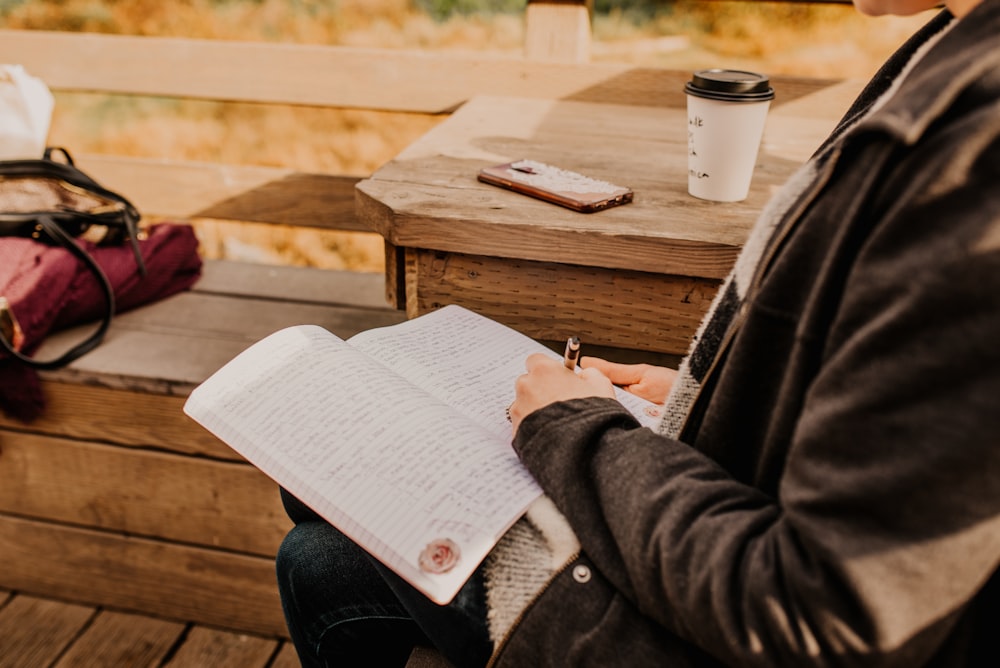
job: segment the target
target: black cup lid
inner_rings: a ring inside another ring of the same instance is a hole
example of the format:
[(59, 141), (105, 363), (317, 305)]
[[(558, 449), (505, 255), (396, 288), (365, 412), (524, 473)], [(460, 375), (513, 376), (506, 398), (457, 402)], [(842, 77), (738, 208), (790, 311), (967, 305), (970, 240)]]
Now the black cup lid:
[(692, 76), (692, 80), (685, 85), (685, 92), (691, 95), (711, 99), (739, 102), (756, 102), (774, 99), (774, 90), (769, 84), (769, 78), (765, 75), (748, 71), (717, 69), (696, 71)]

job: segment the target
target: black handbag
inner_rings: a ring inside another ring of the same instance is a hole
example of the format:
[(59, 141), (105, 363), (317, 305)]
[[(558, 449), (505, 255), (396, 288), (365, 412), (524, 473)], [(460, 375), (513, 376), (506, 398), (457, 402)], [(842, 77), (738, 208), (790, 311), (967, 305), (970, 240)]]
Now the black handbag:
[[(19, 237), (30, 238), (45, 244), (64, 247), (82, 262), (99, 283), (107, 304), (100, 326), (88, 338), (52, 360), (36, 360), (19, 351), (16, 321), (5, 300), (0, 300), (0, 343), (7, 354), (36, 369), (52, 369), (64, 366), (96, 347), (104, 338), (115, 312), (114, 294), (109, 280), (93, 257), (77, 242), (77, 238), (84, 237), (101, 245), (130, 243), (141, 275), (147, 274), (138, 243), (140, 214), (126, 198), (101, 186), (75, 166), (68, 152), (61, 148), (47, 148), (42, 159), (0, 161), (0, 237)], [(62, 154), (63, 162), (52, 159), (55, 153)]]

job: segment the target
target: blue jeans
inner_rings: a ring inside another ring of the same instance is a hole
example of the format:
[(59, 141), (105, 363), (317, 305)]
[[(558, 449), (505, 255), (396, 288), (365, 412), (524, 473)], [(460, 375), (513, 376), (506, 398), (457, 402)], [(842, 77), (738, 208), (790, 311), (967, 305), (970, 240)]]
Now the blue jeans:
[(433, 646), (456, 667), (485, 666), (493, 648), (487, 629), (485, 595), (481, 573), (477, 572), (448, 606), (439, 606), (413, 588), (286, 491), (280, 490), (286, 511), (295, 524), (281, 545), (276, 560), (276, 569), (282, 605), (291, 638), (304, 667), (363, 666), (403, 666), (415, 645)]

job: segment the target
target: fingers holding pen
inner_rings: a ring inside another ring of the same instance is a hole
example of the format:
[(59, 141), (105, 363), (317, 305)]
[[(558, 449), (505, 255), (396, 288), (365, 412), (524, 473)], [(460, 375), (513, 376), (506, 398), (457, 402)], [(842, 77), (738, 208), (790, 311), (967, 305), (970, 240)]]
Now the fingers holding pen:
[(612, 362), (599, 358), (589, 356), (581, 358), (580, 363), (585, 370), (591, 369), (599, 371), (609, 378), (613, 383), (631, 393), (653, 402), (662, 404), (666, 399), (677, 374), (676, 370), (648, 364), (624, 364)]
[(614, 390), (611, 381), (597, 369), (585, 369), (579, 374), (569, 370), (564, 363), (542, 354), (535, 354), (528, 357), (525, 363), (526, 373), (518, 377), (515, 383), (516, 397), (509, 410), (515, 432), (522, 418), (534, 411), (557, 401), (598, 396), (614, 398)]

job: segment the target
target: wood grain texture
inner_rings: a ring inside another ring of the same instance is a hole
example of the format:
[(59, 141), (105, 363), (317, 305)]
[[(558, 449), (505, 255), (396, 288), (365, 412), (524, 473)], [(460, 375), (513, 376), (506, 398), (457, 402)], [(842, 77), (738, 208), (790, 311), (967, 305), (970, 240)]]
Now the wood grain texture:
[(528, 59), (575, 63), (586, 63), (590, 60), (591, 26), (590, 13), (586, 3), (546, 2), (530, 2), (525, 9), (525, 21), (524, 54)]
[[(450, 112), (477, 95), (486, 94), (554, 99), (572, 99), (658, 106), (684, 107), (683, 83), (691, 74), (625, 64), (552, 62), (505, 55), (267, 43), (161, 37), (16, 30), (0, 30), (0, 62), (19, 62), (55, 90), (108, 92), (141, 95), (372, 109), (434, 114)], [(790, 78), (779, 103), (818, 89), (826, 84), (814, 80)]]
[(192, 289), (199, 293), (318, 304), (332, 307), (351, 306), (384, 311), (393, 308), (384, 296), (384, 277), (382, 273), (353, 271), (323, 270), (305, 267), (270, 266), (234, 261), (206, 260), (201, 278)]
[(599, 272), (580, 266), (429, 251), (407, 250), (407, 310), (411, 318), (450, 303), (459, 303), (535, 338), (552, 341), (564, 340), (570, 335), (580, 336), (587, 344), (673, 354), (683, 354), (719, 286), (715, 280), (656, 274), (619, 269)]
[(289, 642), (283, 644), (274, 658), (269, 668), (301, 668), (301, 664), (294, 646)]
[(0, 514), (0, 587), (20, 592), (130, 611), (155, 614), (166, 619), (194, 622), (223, 629), (237, 630), (269, 637), (287, 637), (274, 575), (274, 561), (270, 559), (39, 521)]
[(405, 295), (405, 282), (406, 278), (404, 269), (406, 249), (398, 247), (385, 240), (384, 244), (385, 256), (384, 264), (385, 268), (385, 280), (384, 285), (386, 302), (396, 308), (406, 310)]
[[(526, 57), (211, 40), (22, 30), (0, 30), (0, 62), (19, 62), (55, 90), (380, 110), (424, 114), (447, 114), (476, 96), (483, 94), (682, 109), (687, 101), (682, 88), (690, 73), (618, 64), (583, 62), (590, 39), (586, 8), (576, 3), (535, 3), (528, 7)], [(76, 155), (77, 164), (107, 187), (126, 194), (145, 215), (172, 218), (200, 217), (354, 231), (370, 231), (369, 220), (355, 215), (353, 200), (354, 176), (300, 173), (293, 169), (115, 156)], [(785, 76), (774, 107), (823, 89), (830, 82)]]
[[(485, 92), (546, 97), (572, 95), (632, 69), (627, 65), (536, 63), (517, 56), (478, 54), (445, 54), (426, 51), (242, 42), (180, 38), (5, 30), (0, 32), (0, 60), (19, 62), (55, 90), (98, 91), (175, 97), (438, 113), (451, 111), (474, 95)], [(73, 52), (72, 60), (61, 56)]]
[(354, 208), (354, 186), (359, 178), (328, 174), (300, 173), (288, 168), (282, 168), (91, 154), (73, 154), (76, 164), (105, 187), (126, 195), (145, 216), (173, 219), (199, 218), (264, 223), (331, 230), (371, 232), (357, 217)]
[[(45, 379), (68, 383), (94, 384), (106, 387), (172, 396), (186, 396), (194, 387), (252, 343), (284, 327), (307, 323), (321, 326), (344, 338), (369, 328), (398, 323), (406, 316), (384, 304), (375, 305), (371, 302), (384, 300), (380, 276), (372, 274), (333, 273), (318, 269), (223, 263), (206, 267), (207, 281), (203, 290), (199, 283), (195, 289), (116, 316), (104, 343), (68, 367), (43, 374)], [(84, 326), (49, 335), (38, 354), (44, 357), (52, 356), (89, 332), (92, 326)]]
[(47, 403), (42, 415), (27, 425), (0, 412), (0, 444), (13, 433), (25, 432), (117, 444), (131, 447), (150, 448), (179, 453), (221, 459), (240, 460), (231, 450), (183, 414), (182, 407), (186, 396), (168, 396), (105, 387), (47, 380), (41, 384)]
[[(293, 647), (287, 640), (267, 638), (161, 619), (141, 614), (84, 606), (55, 599), (0, 592), (0, 666), (15, 668), (34, 668), (39, 665), (57, 668), (127, 667), (132, 668), (205, 668), (209, 666), (238, 666), (242, 668), (297, 668), (299, 664)], [(4, 603), (18, 614), (3, 615)], [(59, 657), (55, 662), (44, 661), (45, 657)], [(78, 627), (76, 634), (64, 632)]]
[[(702, 201), (687, 195), (687, 118), (683, 108), (654, 109), (617, 104), (484, 96), (473, 100), (358, 185), (359, 216), (393, 245), (451, 251), (716, 278), (724, 276), (763, 206), (834, 126), (858, 87), (855, 82), (827, 82), (825, 86), (786, 106), (775, 105), (763, 138), (749, 197), (743, 202), (725, 203)], [(527, 157), (634, 189), (634, 203), (586, 216), (476, 181), (476, 174), (482, 167)], [(774, 84), (779, 90), (796, 82), (780, 78)]]
[(248, 635), (239, 635), (202, 627), (193, 628), (182, 646), (165, 666), (173, 668), (199, 667), (228, 668), (250, 668), (267, 666), (277, 647), (276, 641)]
[[(799, 163), (761, 152), (749, 198), (737, 203), (706, 202), (687, 195), (687, 149), (686, 116), (682, 110), (656, 110), (605, 104), (485, 97), (469, 103), (358, 186), (359, 215), (393, 245), (606, 268), (625, 269), (719, 279), (729, 271), (761, 208)], [(635, 202), (592, 214), (581, 214), (476, 181), (476, 174), (482, 167), (527, 157), (634, 189)]]
[[(669, 352), (682, 350), (717, 280), (728, 270), (768, 189), (796, 165), (844, 93), (829, 82), (784, 77), (771, 110), (780, 140), (766, 139), (758, 175), (765, 187), (743, 205), (717, 207), (683, 200), (684, 84), (690, 73), (614, 64), (555, 62), (557, 52), (575, 59), (583, 36), (577, 10), (572, 31), (542, 39), (536, 58), (0, 29), (0, 62), (19, 62), (53, 89), (446, 115), (480, 95), (499, 96), (462, 107), (442, 135), (441, 124), (358, 189), (356, 177), (301, 173), (294, 169), (76, 154), (78, 164), (105, 185), (128, 195), (146, 215), (244, 220), (326, 229), (373, 230), (387, 239), (388, 277), (210, 262), (194, 291), (118, 316), (105, 343), (67, 369), (42, 374), (49, 406), (31, 426), (0, 418), (0, 665), (49, 665), (61, 652), (68, 666), (96, 655), (153, 657), (179, 625), (191, 622), (261, 636), (254, 638), (196, 629), (180, 637), (169, 666), (296, 664), (280, 611), (272, 555), (286, 526), (271, 483), (181, 413), (189, 390), (254, 341), (282, 327), (309, 322), (343, 335), (402, 320), (406, 314), (386, 306), (405, 306), (411, 315), (457, 300), (540, 338), (559, 338), (569, 328), (593, 345), (648, 347), (655, 339)], [(639, 199), (612, 217), (585, 218), (479, 184), (473, 174), (483, 164), (527, 155), (615, 181), (626, 174)], [(636, 316), (629, 325), (601, 325), (597, 312), (617, 314), (625, 303)], [(45, 346), (62, 347), (80, 331), (52, 335)], [(136, 623), (94, 606), (144, 613)], [(42, 602), (22, 592), (61, 598), (72, 603)], [(508, 259), (515, 272), (500, 271)], [(516, 289), (526, 300), (508, 299)]]
[(166, 453), (13, 432), (0, 432), (0, 512), (76, 525), (268, 557), (272, 557), (291, 525), (280, 504), (277, 485), (249, 464), (206, 460)]
[[(411, 318), (448, 303), (463, 304), (540, 339), (565, 337), (567, 330), (603, 345), (672, 354), (684, 353), (720, 281), (729, 273), (761, 210), (834, 126), (850, 98), (852, 86), (830, 81), (774, 113), (764, 133), (748, 198), (740, 202), (711, 202), (687, 194), (687, 115), (683, 108), (656, 108), (592, 102), (484, 96), (476, 97), (357, 186), (358, 216), (385, 238), (396, 256), (386, 255), (391, 294)], [(582, 214), (480, 182), (475, 178), (482, 167), (529, 158), (633, 189), (634, 202), (591, 214)], [(775, 79), (775, 89), (797, 86), (798, 80)]]
[[(97, 383), (116, 388), (183, 396), (208, 376), (257, 340), (287, 326), (302, 324), (319, 325), (345, 338), (369, 328), (399, 322), (402, 316), (392, 311), (379, 312), (349, 308), (337, 309), (284, 302), (263, 302), (251, 299), (240, 300), (185, 292), (158, 303), (152, 308), (142, 309), (118, 316), (113, 328), (101, 346), (66, 368), (46, 373), (45, 377), (66, 382)], [(40, 355), (68, 340), (80, 340), (82, 331), (68, 330), (47, 340)], [(179, 322), (200, 320), (204, 325), (200, 328), (185, 329)]]
[(0, 668), (23, 668), (31, 666), (47, 666), (56, 660), (66, 644), (79, 634), (93, 616), (95, 611), (84, 606), (63, 604), (48, 600), (23, 595), (16, 597), (0, 610)]
[[(305, 323), (321, 324), (344, 337), (376, 325), (400, 323), (406, 315), (385, 306), (381, 275), (212, 262), (205, 266), (205, 278), (192, 291), (116, 317), (105, 343), (66, 369), (42, 374), (47, 406), (41, 417), (29, 425), (0, 416), (0, 564), (0, 587), (36, 593), (271, 636), (285, 634), (274, 578), (273, 554), (290, 525), (281, 508), (275, 484), (182, 413), (188, 391), (254, 341), (282, 327)], [(70, 330), (51, 337), (46, 347), (80, 335)]]
[(279, 180), (268, 182), (196, 211), (193, 217), (259, 222), (345, 231), (371, 231), (356, 218), (354, 203), (354, 186), (360, 180), (356, 177), (319, 174), (295, 173), (283, 177)]
[(103, 610), (97, 613), (88, 627), (70, 646), (52, 668), (86, 668), (97, 665), (106, 666), (125, 666), (136, 668), (159, 666), (182, 636), (185, 630), (185, 624), (162, 620), (142, 615), (130, 615), (119, 612)]

